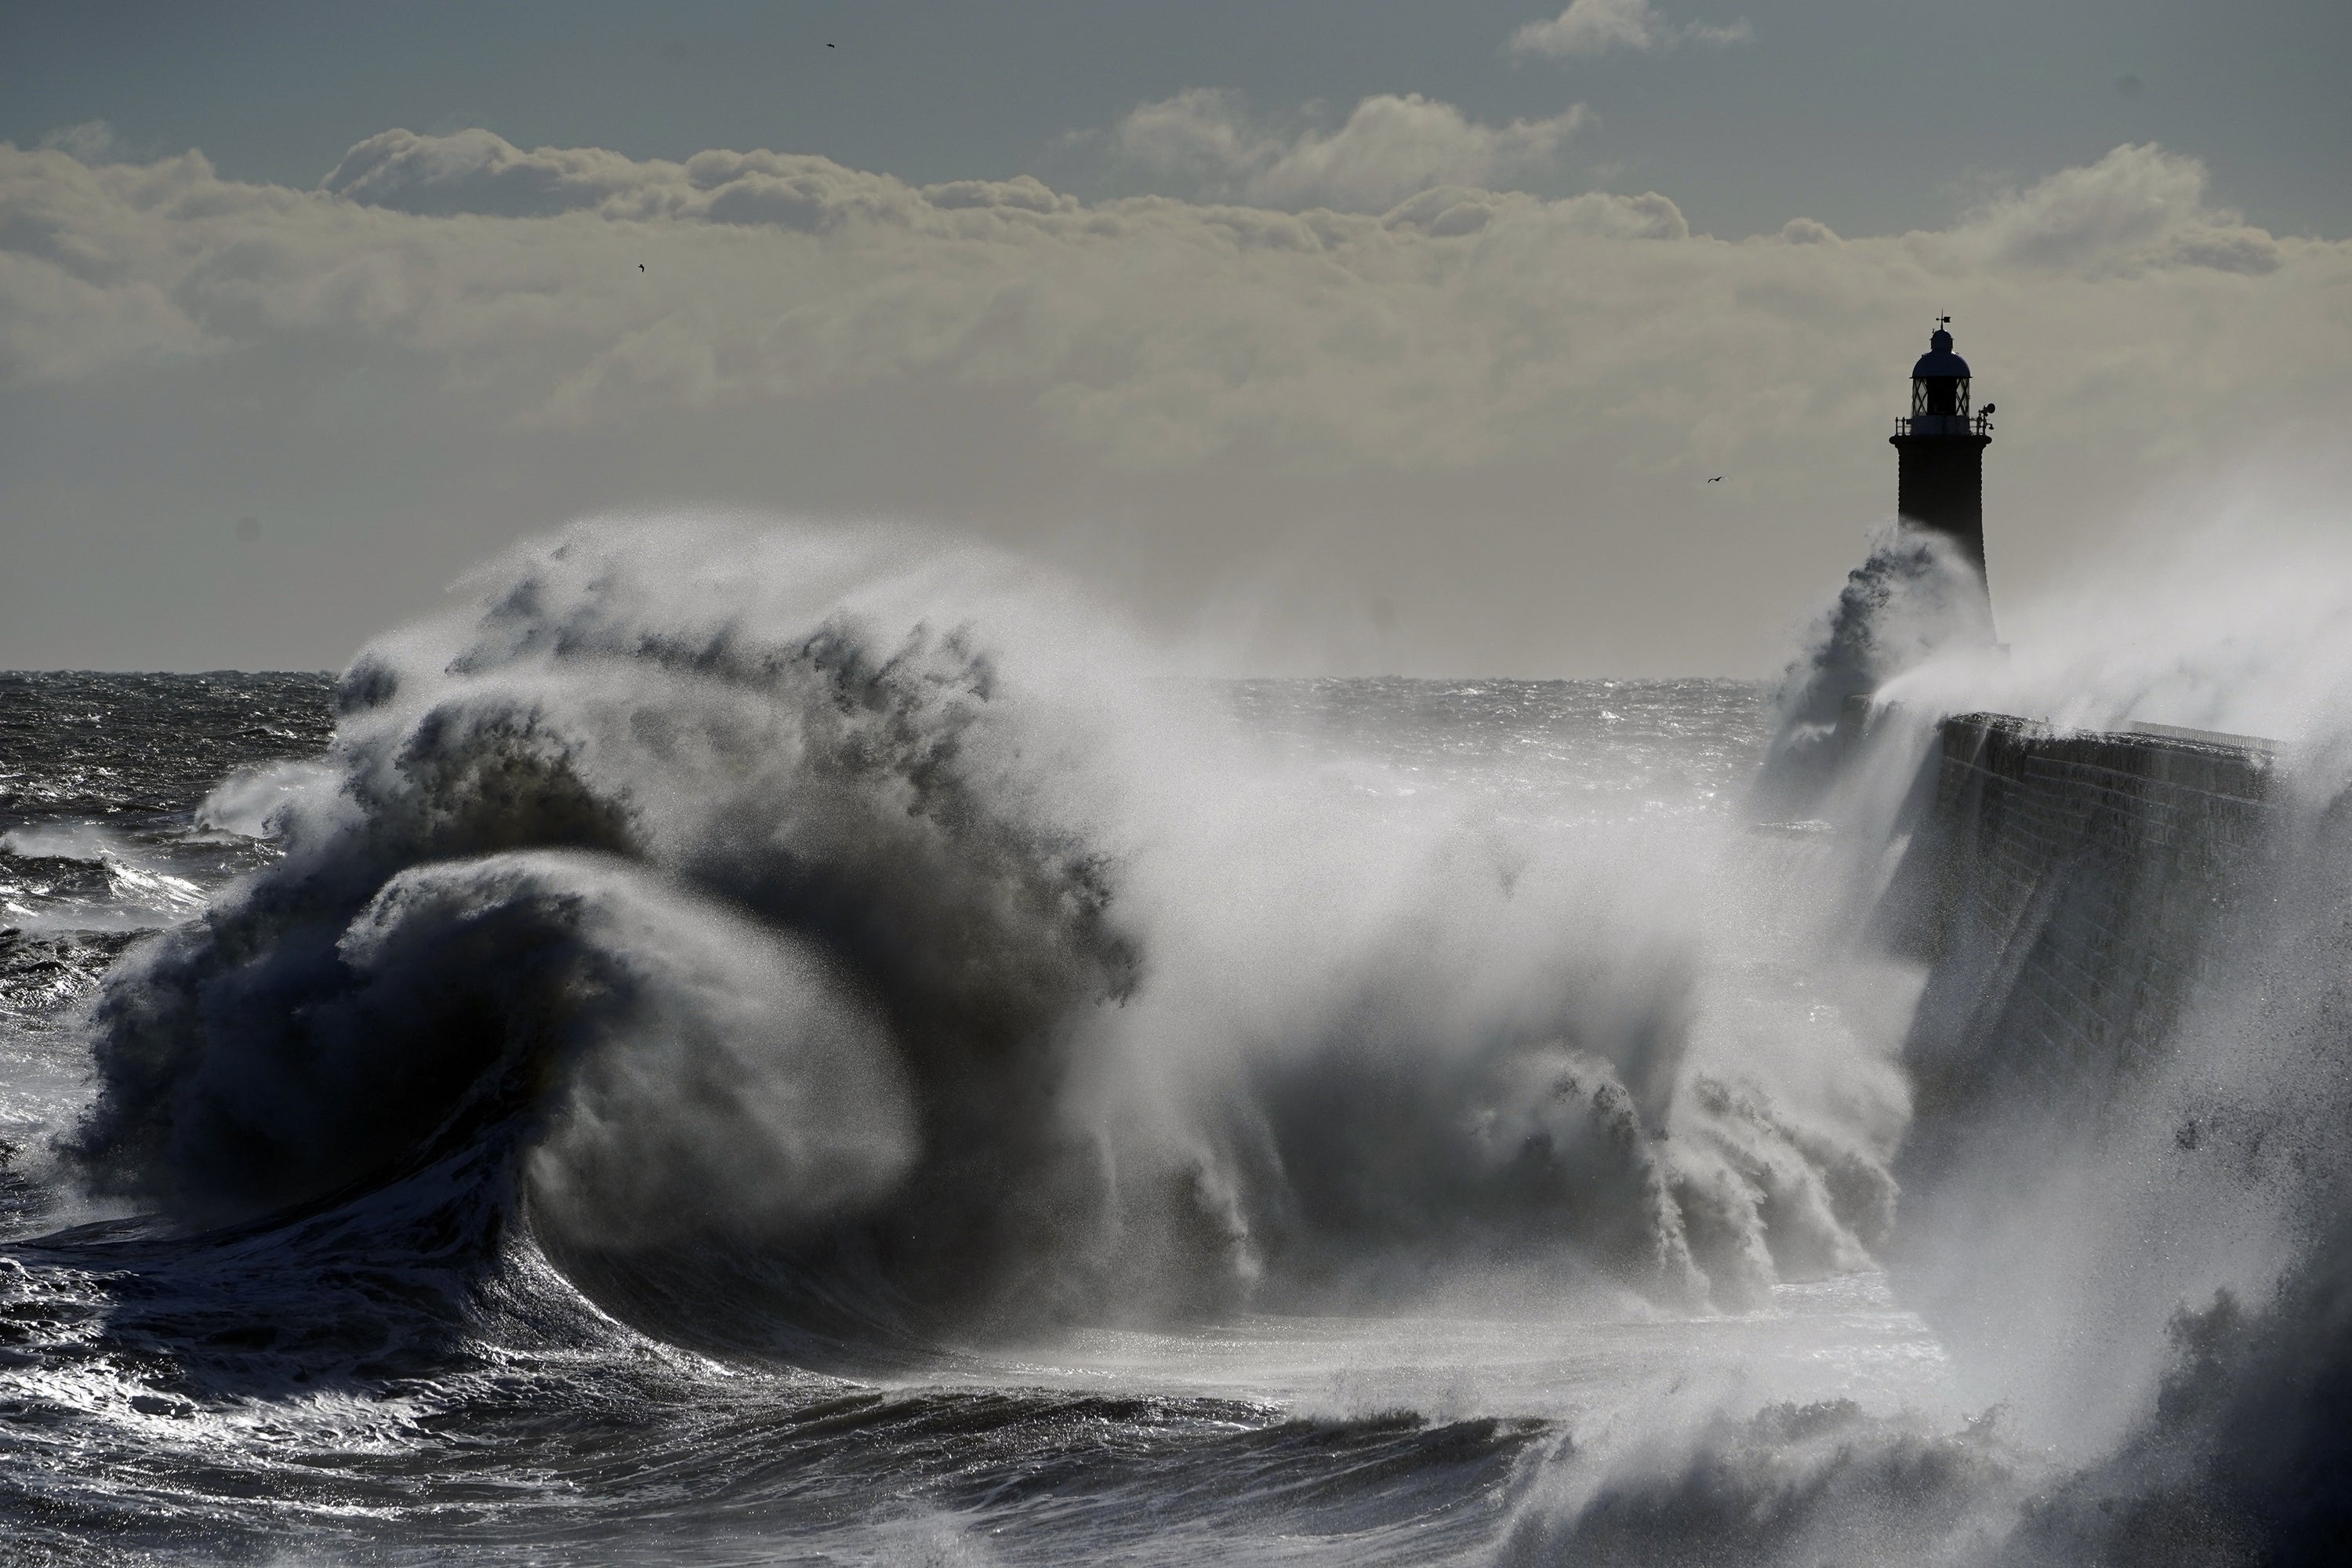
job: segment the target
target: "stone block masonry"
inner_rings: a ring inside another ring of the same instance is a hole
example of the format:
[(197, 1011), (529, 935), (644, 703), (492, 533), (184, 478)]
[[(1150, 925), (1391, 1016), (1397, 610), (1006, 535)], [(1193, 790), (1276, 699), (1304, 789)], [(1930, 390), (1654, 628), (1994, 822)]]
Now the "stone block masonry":
[(1935, 790), (1880, 911), (1889, 943), (1932, 964), (1905, 1049), (1917, 1097), (1916, 1130), (1928, 1142), (2021, 1099), (2066, 1121), (2095, 1117), (2123, 1079), (2142, 1070), (2163, 1051), (2216, 941), (2243, 901), (2274, 816), (2273, 749), (2262, 741), (2151, 726), (2123, 732), (2064, 733), (2017, 717), (1978, 712), (1945, 720), (1929, 760)]

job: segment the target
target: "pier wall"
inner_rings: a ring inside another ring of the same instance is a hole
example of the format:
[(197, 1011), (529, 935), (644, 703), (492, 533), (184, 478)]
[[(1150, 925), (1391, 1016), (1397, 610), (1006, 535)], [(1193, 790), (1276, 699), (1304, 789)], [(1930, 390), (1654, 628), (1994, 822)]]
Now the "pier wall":
[(2153, 727), (2114, 733), (2062, 733), (2016, 717), (1978, 712), (1944, 720), (1919, 786), (1920, 818), (1878, 914), (1888, 944), (1931, 964), (1906, 1045), (1922, 1133), (2023, 1098), (2068, 1121), (2095, 1114), (2123, 1078), (2142, 1069), (2163, 1051), (2196, 981), (2255, 885), (2275, 809), (2272, 750), (2259, 740)]

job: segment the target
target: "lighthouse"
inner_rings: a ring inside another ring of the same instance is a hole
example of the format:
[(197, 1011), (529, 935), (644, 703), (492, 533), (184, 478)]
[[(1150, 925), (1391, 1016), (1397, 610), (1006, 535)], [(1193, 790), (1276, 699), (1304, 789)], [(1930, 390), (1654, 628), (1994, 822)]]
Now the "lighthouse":
[(1891, 443), (1898, 452), (1898, 514), (1907, 524), (1946, 535), (1983, 575), (1986, 562), (1982, 512), (1982, 453), (1990, 441), (1992, 405), (1971, 413), (1969, 366), (1955, 351), (1948, 316), (1939, 317), (1927, 352), (1913, 365), (1910, 415), (1898, 420)]

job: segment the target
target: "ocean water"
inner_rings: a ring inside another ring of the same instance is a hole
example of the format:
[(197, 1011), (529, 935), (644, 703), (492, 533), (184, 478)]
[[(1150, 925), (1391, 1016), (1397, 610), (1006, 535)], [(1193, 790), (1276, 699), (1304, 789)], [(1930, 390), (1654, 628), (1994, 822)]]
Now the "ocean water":
[[(660, 538), (607, 526), (527, 550), (486, 575), (464, 608), (373, 643), (342, 675), (5, 676), (0, 692), (0, 1555), (18, 1563), (1826, 1563), (2108, 1561), (2090, 1476), (2118, 1435), (2066, 1443), (2016, 1417), (2032, 1388), (1961, 1362), (1883, 1264), (1901, 1221), (1895, 1163), (1911, 1110), (1899, 1044), (1921, 973), (1877, 952), (1855, 918), (1898, 846), (1753, 819), (1753, 780), (1778, 717), (1769, 689), (1738, 681), (1172, 679), (1116, 624), (984, 557), (923, 560), (806, 536)], [(2164, 1561), (2221, 1560), (2210, 1530)]]
[[(216, 786), (319, 758), (332, 727), (325, 676), (9, 676), (6, 684), (4, 1092), (0, 1133), (16, 1152), (0, 1279), (5, 1289), (4, 1521), (23, 1559), (430, 1561), (499, 1545), (532, 1560), (596, 1562), (1278, 1560), (1476, 1561), (1501, 1540), (1522, 1492), (1580, 1430), (1707, 1379), (1793, 1400), (1848, 1399), (1889, 1414), (1936, 1397), (1941, 1352), (1871, 1270), (1779, 1287), (1736, 1312), (1661, 1310), (1636, 1298), (1559, 1306), (1539, 1289), (1497, 1301), (1339, 1313), (1232, 1313), (1176, 1329), (1077, 1327), (983, 1352), (960, 1346), (863, 1378), (818, 1375), (780, 1360), (709, 1356), (614, 1323), (483, 1217), (452, 1233), (471, 1171), (441, 1173), (397, 1215), (310, 1210), (187, 1236), (138, 1215), (72, 1225), (76, 1202), (23, 1168), (87, 1097), (83, 1009), (107, 966), (141, 933), (175, 925), (278, 851), (264, 814), (220, 826)], [(1320, 773), (1321, 786), (1385, 813), (1431, 795), (1493, 817), (1725, 819), (1764, 740), (1764, 693), (1745, 682), (1250, 681), (1219, 690), (1243, 735)]]

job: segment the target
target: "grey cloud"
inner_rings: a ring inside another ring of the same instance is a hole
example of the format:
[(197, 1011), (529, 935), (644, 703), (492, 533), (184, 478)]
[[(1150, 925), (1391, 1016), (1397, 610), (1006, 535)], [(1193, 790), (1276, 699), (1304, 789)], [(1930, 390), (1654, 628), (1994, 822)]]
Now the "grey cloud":
[(224, 182), (201, 156), (93, 166), (56, 151), (0, 149), (0, 375), (21, 385), (85, 383), (131, 365), (332, 339), (437, 366), (445, 386), (495, 422), (618, 429), (644, 409), (756, 406), (898, 384), (993, 397), (1113, 464), (1150, 468), (1198, 464), (1243, 444), (1284, 461), (1443, 469), (1557, 454), (1568, 434), (1600, 442), (1595, 459), (1652, 470), (1751, 454), (1782, 463), (1876, 421), (1872, 365), (1853, 358), (1855, 338), (1899, 333), (1934, 308), (2011, 323), (2008, 375), (2078, 390), (2068, 417), (2094, 420), (2111, 399), (2083, 380), (2121, 338), (2164, 354), (2180, 413), (2333, 385), (2344, 344), (2312, 331), (2315, 306), (2352, 288), (2352, 245), (2275, 238), (2205, 205), (2202, 166), (2152, 147), (2127, 147), (1988, 204), (1948, 230), (1844, 238), (1808, 221), (1738, 244), (1696, 235), (1664, 195), (1557, 199), (1441, 182), (1376, 213), (1198, 204), (1158, 196), (1087, 205), (1029, 179), (916, 186), (799, 154), (710, 152), (677, 164), (593, 150), (522, 152), (482, 132), (436, 139), (396, 131), (361, 144), (320, 192)]
[(611, 221), (707, 223), (772, 226), (819, 234), (850, 222), (929, 226), (936, 232), (960, 231), (950, 214), (1045, 215), (1073, 212), (1079, 204), (1025, 174), (1006, 182), (960, 181), (918, 189), (891, 176), (850, 169), (820, 156), (769, 152), (705, 151), (681, 162), (634, 160), (601, 149), (520, 149), (485, 130), (432, 137), (394, 129), (355, 145), (320, 184), (320, 191), (359, 205), (421, 216), (549, 217), (583, 212)]
[(1382, 216), (1382, 226), (1391, 230), (1412, 229), (1439, 238), (1476, 233), (1498, 218), (1511, 217), (1560, 233), (1623, 239), (1688, 239), (1691, 232), (1685, 216), (1670, 199), (1654, 192), (1631, 197), (1594, 194), (1559, 200), (1546, 200), (1523, 194), (1442, 185), (1411, 197)]
[(1055, 193), (1034, 176), (1023, 175), (1003, 182), (964, 180), (922, 186), (920, 195), (933, 206), (944, 210), (973, 208), (1009, 209), (1043, 214), (1074, 212), (1081, 205), (1075, 197)]
[(1508, 46), (1512, 54), (1551, 58), (1594, 56), (1621, 48), (1634, 51), (1664, 50), (1686, 42), (1717, 46), (1753, 41), (1753, 28), (1745, 18), (1723, 25), (1670, 23), (1648, 0), (1575, 0), (1555, 18), (1528, 23), (1515, 32)]
[(2178, 237), (2164, 253), (2163, 264), (2257, 275), (2275, 270), (2283, 262), (2279, 246), (2267, 233), (2245, 226), (2211, 228), (2202, 235)]
[(118, 152), (118, 142), (110, 126), (105, 120), (94, 120), (51, 131), (40, 138), (38, 145), (44, 149), (63, 152), (81, 162), (93, 163), (104, 161)]
[(369, 138), (352, 148), (320, 184), (322, 190), (364, 205), (430, 216), (478, 212), (508, 216), (542, 216), (583, 209), (595, 209), (656, 186), (671, 163), (639, 164), (602, 149), (542, 149), (526, 153), (488, 131), (469, 130), (445, 136), (423, 136), (397, 128)]
[(1379, 95), (1362, 100), (1338, 128), (1327, 131), (1309, 126), (1284, 129), (1253, 118), (1238, 93), (1196, 88), (1132, 110), (1112, 133), (1117, 152), (1128, 163), (1186, 184), (1193, 193), (1281, 208), (1324, 206), (1350, 211), (1383, 212), (1415, 193), (1444, 184), (1495, 186), (1547, 168), (1590, 114), (1580, 104), (1550, 118), (1492, 126), (1471, 121), (1454, 106), (1417, 94)]
[(771, 153), (703, 152), (682, 163), (660, 160), (635, 161), (602, 149), (518, 148), (491, 132), (476, 129), (438, 137), (394, 129), (355, 145), (320, 184), (320, 191), (365, 205), (425, 216), (544, 217), (585, 211), (611, 220), (675, 220), (770, 225), (816, 231), (853, 218), (908, 222), (923, 205), (915, 191), (896, 179), (853, 171), (820, 157)]
[(2154, 268), (2189, 267), (2258, 275), (2281, 266), (2281, 249), (2272, 236), (2243, 225), (2235, 213), (2206, 207), (2207, 172), (2199, 161), (2168, 153), (2153, 143), (2117, 147), (2093, 165), (2061, 172), (2022, 191), (2011, 192), (1980, 207), (1959, 232), (2001, 263), (2055, 270), (2130, 273)]

